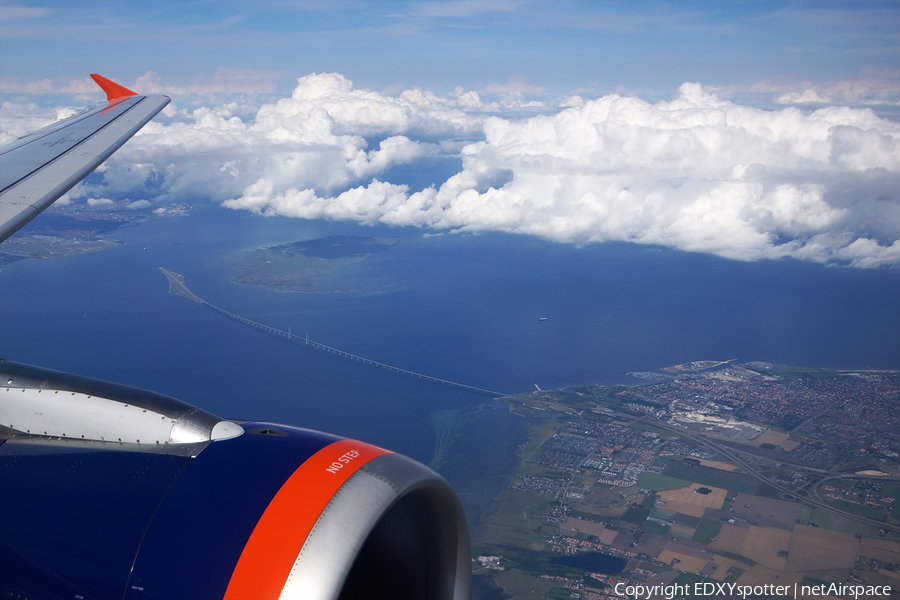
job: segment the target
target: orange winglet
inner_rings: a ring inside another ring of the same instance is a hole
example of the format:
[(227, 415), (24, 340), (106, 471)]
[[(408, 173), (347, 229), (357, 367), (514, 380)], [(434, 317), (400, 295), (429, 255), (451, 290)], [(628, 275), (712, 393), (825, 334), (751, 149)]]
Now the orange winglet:
[(107, 95), (107, 99), (109, 102), (131, 96), (135, 96), (138, 94), (98, 74), (90, 74), (91, 78), (100, 86)]

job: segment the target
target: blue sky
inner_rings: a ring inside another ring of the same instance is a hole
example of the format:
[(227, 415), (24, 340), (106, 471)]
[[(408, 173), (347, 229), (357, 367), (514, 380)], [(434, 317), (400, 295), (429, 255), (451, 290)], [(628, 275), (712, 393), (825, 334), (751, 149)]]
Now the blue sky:
[(897, 79), (900, 60), (900, 2), (839, 2), (733, 1), (711, 2), (630, 2), (494, 0), (406, 1), (196, 1), (114, 2), (77, 0), (66, 2), (0, 2), (0, 78), (8, 82), (76, 78), (95, 70), (127, 83), (151, 70), (173, 85), (208, 78), (225, 69), (237, 80), (257, 74), (256, 82), (290, 90), (296, 77), (313, 72), (339, 72), (363, 87), (382, 91), (417, 86), (444, 93), (457, 86), (478, 90), (517, 79), (553, 94), (589, 93), (600, 95), (619, 88), (649, 95), (671, 94), (684, 81), (746, 90), (763, 81), (787, 88), (805, 82), (821, 85), (832, 81)]
[(167, 93), (173, 102), (87, 182), (75, 188), (61, 201), (127, 209), (164, 211), (173, 204), (205, 201), (262, 215), (412, 226), (435, 232), (503, 231), (574, 244), (616, 241), (650, 244), (744, 260), (796, 259), (864, 268), (900, 267), (900, 2), (750, 1), (689, 2), (542, 2), (526, 0), (356, 1), (30, 2), (0, 2), (0, 145), (103, 98), (87, 74), (98, 72), (140, 93)]

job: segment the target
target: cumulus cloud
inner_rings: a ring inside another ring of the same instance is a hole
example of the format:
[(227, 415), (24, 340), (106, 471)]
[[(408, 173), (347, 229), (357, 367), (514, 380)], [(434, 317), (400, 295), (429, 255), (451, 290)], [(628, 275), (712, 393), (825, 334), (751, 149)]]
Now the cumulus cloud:
[(755, 92), (772, 93), (776, 104), (841, 104), (857, 106), (900, 106), (900, 68), (887, 68), (867, 67), (861, 71), (857, 77), (851, 79), (818, 83), (807, 82), (786, 86), (766, 81), (755, 84), (750, 90)]
[[(191, 110), (175, 107), (148, 125), (106, 164), (102, 183), (87, 184), (73, 197), (118, 197), (144, 186), (142, 196), (160, 203), (208, 198), (229, 208), (285, 217), (343, 219), (403, 226), (414, 225), (430, 231), (502, 231), (536, 236), (563, 243), (587, 243), (614, 240), (665, 246), (742, 260), (791, 258), (867, 268), (900, 266), (900, 127), (868, 109), (828, 106), (812, 111), (791, 107), (773, 111), (740, 105), (716, 96), (698, 84), (683, 84), (673, 100), (653, 103), (615, 93), (597, 99), (565, 98), (544, 114), (518, 119), (521, 109), (484, 105), (478, 93), (458, 88), (444, 97), (415, 88), (394, 96), (356, 88), (340, 74), (316, 74), (301, 78), (290, 97), (260, 106), (250, 118), (246, 108), (225, 104)], [(437, 157), (453, 158), (463, 165), (455, 174), (422, 190), (390, 182), (391, 168)]]
[(460, 90), (452, 97), (444, 97), (418, 89), (406, 90), (396, 97), (383, 95), (375, 91), (354, 89), (352, 82), (338, 74), (313, 74), (300, 79), (290, 98), (278, 100), (275, 104), (265, 105), (259, 110), (255, 125), (257, 129), (270, 129), (281, 127), (303, 131), (305, 124), (315, 113), (333, 122), (334, 133), (364, 136), (414, 132), (419, 135), (445, 136), (470, 135), (477, 132), (478, 121), (462, 110), (477, 107), (477, 95), (468, 95)]
[(397, 165), (408, 164), (424, 158), (445, 155), (457, 136), (479, 136), (481, 119), (456, 108), (473, 102), (468, 93), (445, 97), (414, 89), (393, 97), (366, 90), (356, 90), (348, 80), (337, 74), (302, 77), (291, 97), (260, 106), (251, 120), (237, 115), (247, 108), (230, 103), (190, 110), (175, 107), (168, 111), (169, 122), (158, 119), (151, 122), (107, 163), (102, 185), (105, 193), (124, 194), (150, 179), (159, 187), (158, 200), (234, 199), (259, 182), (277, 196), (293, 189), (312, 190), (324, 198), (375, 177)]
[(900, 127), (866, 110), (831, 107), (808, 113), (795, 108), (767, 111), (733, 104), (706, 92), (698, 84), (684, 84), (675, 100), (656, 104), (617, 95), (577, 102), (555, 114), (519, 120), (490, 117), (481, 122), (484, 138), (461, 149), (463, 169), (441, 185), (411, 193), (403, 186), (375, 181), (327, 198), (308, 188), (275, 189), (268, 180), (259, 180), (224, 205), (265, 214), (309, 218), (335, 218), (466, 231), (500, 230), (577, 243), (617, 240), (661, 245), (744, 260), (787, 257), (868, 267), (899, 264), (900, 208), (898, 201), (900, 158)]
[(3, 101), (0, 105), (0, 146), (13, 142), (19, 137), (23, 136), (44, 126), (55, 120), (56, 110), (40, 107), (36, 102), (18, 103)]
[[(545, 88), (528, 84), (527, 80), (522, 76), (512, 78), (505, 84), (491, 83), (482, 91), (487, 94), (493, 94), (499, 96), (504, 103), (511, 104), (522, 103), (527, 95), (546, 95), (547, 91)], [(537, 106), (542, 106), (542, 102), (532, 101), (526, 105)]]

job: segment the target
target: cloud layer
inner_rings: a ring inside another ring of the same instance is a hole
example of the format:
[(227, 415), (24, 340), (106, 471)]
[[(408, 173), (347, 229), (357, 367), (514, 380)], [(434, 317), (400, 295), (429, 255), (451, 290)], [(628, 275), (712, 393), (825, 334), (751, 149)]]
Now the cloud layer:
[[(591, 100), (572, 97), (522, 118), (526, 105), (510, 95), (504, 104), (485, 104), (477, 92), (458, 89), (446, 97), (415, 89), (394, 96), (356, 88), (338, 73), (302, 77), (291, 96), (256, 108), (233, 103), (193, 110), (167, 109), (166, 118), (152, 122), (106, 164), (103, 184), (86, 185), (74, 195), (95, 198), (133, 197), (133, 189), (145, 186), (145, 197), (158, 203), (208, 198), (230, 208), (288, 217), (342, 219), (454, 231), (507, 231), (571, 244), (616, 240), (660, 245), (743, 260), (793, 258), (861, 267), (900, 266), (900, 124), (879, 118), (872, 110), (831, 106), (808, 112), (793, 107), (775, 111), (739, 105), (715, 96), (697, 84), (683, 84), (674, 100), (653, 104), (634, 97), (610, 95)], [(457, 157), (463, 163), (460, 172), (421, 191), (387, 181), (392, 168), (436, 157)]]

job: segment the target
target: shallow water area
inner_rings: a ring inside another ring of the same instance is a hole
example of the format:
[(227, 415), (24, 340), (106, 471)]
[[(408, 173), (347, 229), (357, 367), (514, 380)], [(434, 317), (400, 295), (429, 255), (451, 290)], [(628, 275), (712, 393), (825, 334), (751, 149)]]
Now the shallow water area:
[[(637, 383), (627, 372), (657, 370), (671, 364), (703, 359), (764, 360), (801, 366), (895, 368), (900, 354), (900, 274), (785, 261), (746, 263), (652, 247), (615, 243), (575, 247), (510, 234), (427, 234), (415, 229), (261, 217), (214, 206), (198, 206), (189, 216), (159, 217), (109, 234), (127, 245), (79, 256), (15, 262), (0, 273), (0, 357), (147, 388), (178, 397), (226, 417), (268, 420), (358, 437), (408, 454), (426, 463), (434, 459), (435, 428), (431, 413), (481, 404), (489, 397), (364, 366), (268, 335), (169, 293), (160, 266), (182, 274), (191, 290), (208, 302), (242, 316), (363, 357), (427, 375), (510, 394), (587, 383)], [(341, 281), (378, 282), (364, 292), (311, 293), (281, 292), (264, 286), (235, 284), (230, 258), (253, 249), (336, 235), (399, 238), (397, 244), (330, 272), (330, 289), (347, 289)]]

